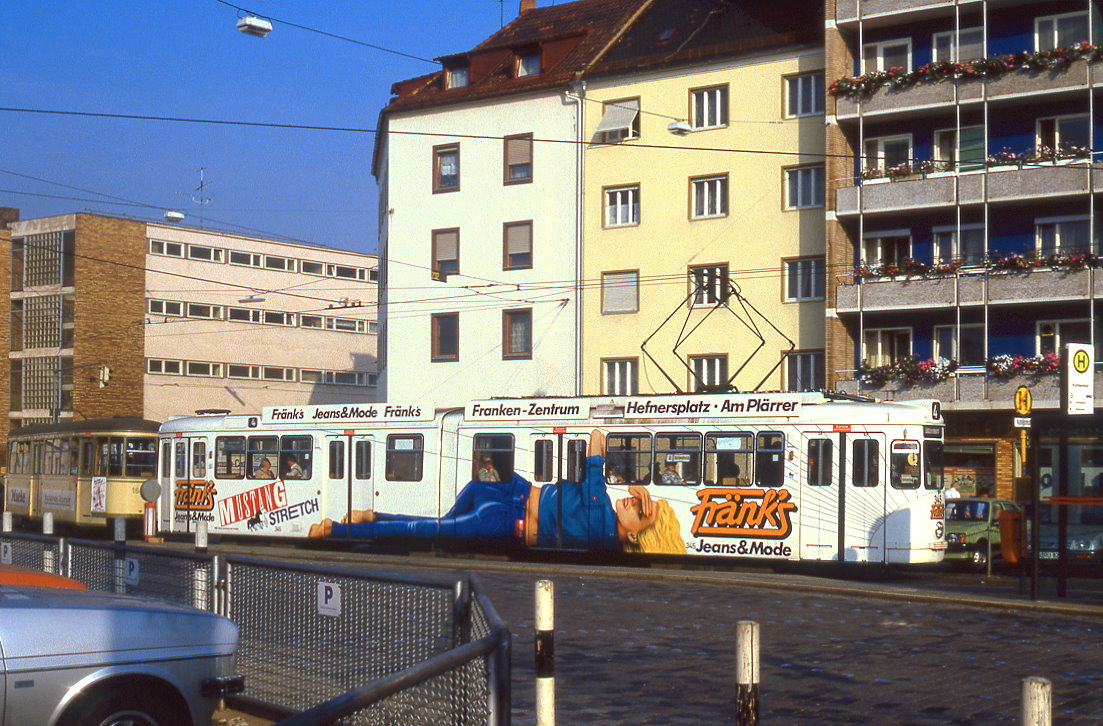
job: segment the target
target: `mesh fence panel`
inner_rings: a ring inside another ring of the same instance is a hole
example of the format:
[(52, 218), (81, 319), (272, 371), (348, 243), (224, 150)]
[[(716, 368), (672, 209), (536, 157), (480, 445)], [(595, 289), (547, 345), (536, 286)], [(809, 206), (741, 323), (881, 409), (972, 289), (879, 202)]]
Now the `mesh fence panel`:
[(82, 542), (71, 542), (69, 549), (69, 576), (98, 591), (152, 597), (187, 606), (210, 611), (215, 609), (214, 591), (216, 582), (214, 558), (133, 548), (117, 549), (113, 546)]
[[(299, 711), (427, 660), (453, 647), (452, 589), (332, 573), (293, 570), (239, 563), (228, 560), (228, 613), (242, 631), (237, 666), (246, 675), (247, 696)], [(486, 724), (486, 669), (481, 658), (393, 697), (344, 721), (349, 724), (438, 723), (469, 723), (458, 715), (477, 707), (481, 715), (475, 720)], [(339, 590), (340, 615), (327, 615), (319, 613), (319, 585), (330, 585)], [(463, 702), (481, 693), (482, 703), (468, 708)]]
[(9, 533), (0, 534), (0, 559), (6, 564), (49, 572), (56, 574), (64, 574), (61, 553), (61, 540), (50, 538), (50, 539), (17, 535)]

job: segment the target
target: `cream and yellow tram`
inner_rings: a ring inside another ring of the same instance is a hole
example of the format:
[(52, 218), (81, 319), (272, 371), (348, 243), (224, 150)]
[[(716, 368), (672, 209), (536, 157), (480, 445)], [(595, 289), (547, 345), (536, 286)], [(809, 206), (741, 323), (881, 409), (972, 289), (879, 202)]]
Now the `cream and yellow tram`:
[(937, 401), (885, 403), (837, 398), (813, 392), (581, 398), (491, 399), (448, 410), (404, 403), (269, 407), (257, 415), (211, 415), (175, 419), (161, 426), (161, 527), (166, 533), (190, 531), (201, 520), (211, 533), (289, 537), (315, 536), (438, 541), (472, 540), (481, 545), (624, 549), (678, 554), (887, 563), (939, 562), (945, 549), (942, 456), (943, 426)]
[(55, 522), (82, 525), (104, 524), (116, 516), (138, 519), (142, 517), (144, 503), (139, 494), (141, 483), (155, 476), (158, 423), (140, 418), (116, 418), (32, 425), (13, 430), (9, 435), (8, 467), (5, 479), (4, 507), (15, 516), (31, 520), (41, 520), (46, 512), (52, 513)]

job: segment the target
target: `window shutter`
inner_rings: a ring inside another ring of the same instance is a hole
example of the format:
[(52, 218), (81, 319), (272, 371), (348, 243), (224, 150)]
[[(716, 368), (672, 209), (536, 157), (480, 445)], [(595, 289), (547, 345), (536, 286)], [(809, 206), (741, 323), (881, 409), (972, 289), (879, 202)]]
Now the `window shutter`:
[(436, 253), (437, 260), (450, 260), (458, 258), (458, 232), (454, 230), (435, 233)]
[(607, 273), (603, 274), (603, 312), (607, 313), (626, 312), (635, 312), (638, 308), (638, 271)]
[(506, 140), (506, 162), (508, 166), (511, 166), (531, 163), (532, 155), (532, 139), (527, 137), (520, 138), (511, 138)]
[(507, 226), (506, 231), (506, 251), (507, 255), (526, 254), (531, 252), (532, 244), (532, 233), (531, 224), (527, 223), (525, 224), (516, 224)]

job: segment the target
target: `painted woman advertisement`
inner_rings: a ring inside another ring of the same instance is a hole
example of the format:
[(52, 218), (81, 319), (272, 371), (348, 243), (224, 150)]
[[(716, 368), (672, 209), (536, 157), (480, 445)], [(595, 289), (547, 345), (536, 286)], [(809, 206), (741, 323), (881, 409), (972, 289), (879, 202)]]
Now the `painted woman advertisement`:
[(628, 486), (628, 495), (614, 502), (607, 491), (604, 467), (605, 435), (595, 429), (591, 434), (584, 481), (534, 486), (516, 474), (507, 482), (472, 481), (460, 492), (452, 508), (441, 518), (390, 514), (368, 510), (352, 510), (351, 522), (336, 523), (328, 518), (310, 528), (310, 537), (334, 536), (405, 539), (432, 539), (439, 538), (522, 542), (527, 546), (556, 547), (562, 534), (562, 546), (575, 549), (618, 550), (668, 554), (684, 554), (686, 550), (674, 511), (666, 500), (653, 499), (645, 486)]

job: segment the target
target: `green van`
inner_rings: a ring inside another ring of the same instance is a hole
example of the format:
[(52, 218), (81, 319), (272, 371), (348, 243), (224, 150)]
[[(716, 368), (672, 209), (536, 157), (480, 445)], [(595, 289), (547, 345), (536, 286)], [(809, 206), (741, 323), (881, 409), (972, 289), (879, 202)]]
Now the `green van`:
[(1017, 504), (1009, 500), (984, 497), (962, 497), (947, 499), (945, 511), (947, 540), (946, 560), (969, 564), (977, 570), (986, 568), (991, 543), (991, 555), (995, 558), (1000, 558), (1000, 540), (999, 517), (1002, 511), (1021, 511)]

